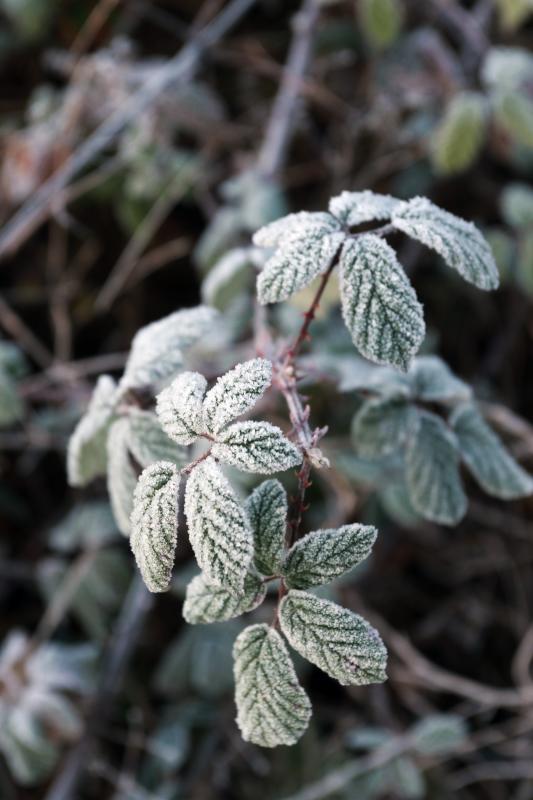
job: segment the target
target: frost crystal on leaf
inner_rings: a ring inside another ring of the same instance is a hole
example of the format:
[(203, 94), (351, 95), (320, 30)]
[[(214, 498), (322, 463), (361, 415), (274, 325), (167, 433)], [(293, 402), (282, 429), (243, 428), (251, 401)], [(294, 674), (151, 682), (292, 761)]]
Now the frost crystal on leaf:
[(267, 480), (260, 484), (246, 500), (245, 507), (253, 532), (254, 546), (254, 559), (258, 570), (264, 575), (274, 575), (279, 573), (283, 557), (287, 518), (288, 505), (286, 492), (280, 482), (276, 480)]
[(469, 386), (454, 375), (446, 363), (436, 356), (423, 356), (415, 359), (408, 376), (413, 396), (418, 399), (428, 402), (452, 402), (469, 399), (471, 395), (471, 390)]
[(176, 466), (170, 462), (158, 462), (147, 467), (141, 475), (135, 489), (131, 522), (131, 547), (146, 586), (152, 592), (166, 591), (170, 583), (177, 541), (178, 494), (180, 479)]
[(325, 212), (301, 212), (289, 214), (262, 227), (253, 235), (253, 243), (257, 246), (263, 248), (275, 248), (282, 245), (286, 240), (296, 236), (304, 237), (308, 231), (329, 230), (332, 223), (330, 215)]
[(297, 589), (302, 589), (327, 583), (357, 565), (369, 555), (377, 536), (375, 527), (356, 524), (349, 524), (336, 529), (328, 529), (311, 532), (295, 543), (287, 554), (282, 570), (288, 586)]
[[(315, 277), (327, 270), (344, 239), (344, 234), (340, 230), (340, 223), (328, 213), (307, 214), (303, 218), (299, 215), (289, 215), (286, 220), (292, 217), (299, 217), (281, 232), (273, 236), (260, 233), (271, 228), (261, 229), (254, 239), (256, 245), (263, 241), (277, 241), (277, 249), (266, 263), (257, 280), (257, 294), (260, 303), (264, 304), (278, 302), (286, 299), (299, 290), (310, 284)], [(281, 226), (282, 220), (271, 224)]]
[(244, 580), (250, 566), (253, 554), (253, 537), (248, 520), (229, 483), (220, 470), (213, 458), (209, 457), (193, 469), (187, 482), (185, 496), (185, 508), (191, 544), (197, 561), (208, 580), (226, 588), (234, 594), (242, 594), (244, 590)]
[(480, 232), (473, 224), (439, 208), (426, 198), (417, 197), (409, 201), (402, 202), (394, 212), (392, 223), (395, 227), (439, 253), (448, 265), (459, 272), (465, 280), (484, 290), (496, 289), (499, 283), (499, 273), (489, 246)]
[(137, 480), (137, 475), (132, 463), (129, 450), (129, 441), (130, 437), (129, 422), (128, 418), (121, 418), (114, 422), (110, 429), (107, 441), (107, 456), (108, 460), (107, 479), (107, 485), (113, 512), (119, 530), (125, 535), (129, 535), (130, 529), (130, 518), (133, 505), (133, 496)]
[(186, 621), (191, 624), (210, 623), (228, 620), (250, 611), (262, 603), (266, 594), (266, 585), (257, 574), (250, 572), (246, 576), (244, 582), (244, 589), (242, 595), (236, 595), (230, 592), (225, 588), (209, 582), (203, 574), (195, 576), (187, 587), (185, 600), (183, 608), (183, 615)]
[(84, 486), (98, 476), (105, 475), (107, 458), (106, 453), (106, 442), (109, 425), (113, 414), (116, 391), (115, 381), (109, 375), (101, 375), (97, 382), (88, 409), (77, 425), (69, 440), (67, 455), (67, 475), (69, 484), (76, 487)]
[(282, 601), (280, 608), (280, 622), (282, 630), (291, 645), (305, 658), (343, 685), (360, 685), (383, 682), (386, 678), (387, 651), (378, 633), (366, 620), (335, 603), (322, 599), (303, 591), (291, 590)]
[(237, 417), (251, 410), (270, 384), (272, 376), (272, 366), (269, 360), (258, 358), (240, 364), (219, 378), (213, 388), (209, 390), (205, 398), (203, 409), (205, 423), (210, 433), (217, 434), (228, 423)]
[(134, 337), (130, 353), (120, 385), (121, 389), (150, 386), (159, 386), (173, 376), (183, 363), (183, 349), (189, 347), (208, 331), (213, 325), (217, 316), (217, 311), (203, 305), (195, 308), (178, 311), (141, 329)]
[(212, 456), (246, 472), (269, 474), (286, 470), (301, 463), (302, 457), (300, 451), (286, 438), (281, 430), (268, 422), (252, 421), (248, 421), (233, 424), (220, 434), (212, 449)]
[(170, 439), (162, 429), (159, 420), (154, 413), (134, 409), (129, 416), (129, 448), (136, 461), (143, 467), (158, 461), (170, 461), (175, 463), (181, 468), (187, 464), (187, 450)]
[(157, 396), (156, 407), (156, 413), (166, 434), (177, 443), (183, 445), (188, 445), (195, 441), (204, 430), (202, 404), (207, 384), (206, 379), (198, 373), (192, 372), (184, 372), (175, 379), (170, 386), (165, 389)]
[(418, 416), (414, 407), (403, 398), (395, 397), (373, 398), (364, 403), (354, 418), (352, 426), (352, 439), (359, 454), (366, 458), (377, 458), (396, 451), (404, 444), (406, 440), (416, 429), (418, 422)]
[(347, 241), (343, 247), (340, 259), (341, 275), (341, 294), (343, 317), (356, 346), (364, 356), (379, 364), (389, 364), (406, 370), (424, 338), (425, 328), (422, 307), (418, 301), (415, 293), (397, 259), (394, 250), (384, 241), (375, 235), (369, 234)]
[(467, 503), (459, 474), (459, 455), (456, 438), (439, 416), (428, 412), (421, 412), (417, 434), (408, 443), (406, 454), (406, 478), (410, 499), (416, 511), (427, 519), (446, 525), (454, 525), (465, 515)]
[(264, 747), (295, 744), (307, 728), (311, 715), (311, 704), (305, 692), (299, 683), (289, 654), (282, 638), (276, 630), (264, 624), (258, 624), (246, 628), (237, 638), (233, 649), (236, 690), (237, 723), (245, 740)]
[(455, 431), (462, 457), (468, 468), (482, 488), (491, 495), (507, 500), (530, 495), (533, 491), (533, 479), (520, 466), (507, 451), (499, 438), (487, 424), (477, 409), (472, 404), (464, 404), (455, 409), (450, 418), (450, 423)]
[(343, 225), (354, 226), (375, 220), (389, 220), (395, 208), (401, 201), (389, 195), (383, 195), (366, 190), (358, 192), (343, 191), (340, 195), (332, 198), (329, 203), (329, 210)]

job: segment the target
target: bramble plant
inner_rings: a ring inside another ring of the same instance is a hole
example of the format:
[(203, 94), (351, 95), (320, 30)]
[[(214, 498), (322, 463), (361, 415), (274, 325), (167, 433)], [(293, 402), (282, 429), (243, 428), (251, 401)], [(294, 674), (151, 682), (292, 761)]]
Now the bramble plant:
[[(467, 502), (458, 468), (462, 460), (484, 490), (503, 499), (531, 494), (533, 482), (508, 453), (475, 404), (471, 390), (436, 356), (415, 357), (425, 337), (423, 309), (387, 237), (398, 230), (435, 251), (467, 281), (486, 291), (498, 287), (498, 273), (490, 248), (477, 228), (420, 197), (405, 201), (365, 191), (343, 193), (331, 200), (328, 212), (290, 214), (260, 229), (253, 238), (254, 246), (229, 253), (210, 274), (204, 294), (212, 298), (241, 275), (258, 267), (254, 347), (210, 386), (204, 374), (184, 368), (199, 342), (224, 325), (217, 311), (205, 306), (177, 312), (142, 329), (134, 338), (123, 376), (117, 385), (108, 375), (100, 377), (88, 409), (71, 438), (68, 456), (69, 482), (79, 487), (106, 473), (116, 523), (129, 540), (147, 589), (158, 593), (170, 588), (177, 541), (181, 494), (192, 549), (201, 571), (188, 585), (182, 614), (190, 624), (221, 622), (254, 610), (266, 600), (268, 584), (276, 582), (279, 590), (269, 625), (264, 614), (240, 633), (234, 645), (237, 721), (245, 740), (267, 747), (294, 744), (308, 727), (311, 703), (299, 683), (286, 644), (343, 685), (363, 685), (386, 680), (387, 651), (379, 635), (364, 618), (314, 593), (314, 588), (330, 582), (369, 557), (378, 532), (371, 526), (354, 523), (301, 535), (312, 470), (327, 470), (330, 464), (320, 445), (328, 429), (311, 426), (311, 410), (300, 394), (299, 383), (305, 376), (301, 352), (332, 272), (338, 269), (342, 314), (357, 351), (369, 361), (351, 388), (366, 397), (352, 424), (353, 444), (360, 455), (394, 467), (416, 513), (449, 526), (464, 516)], [(292, 341), (274, 337), (262, 306), (284, 301), (316, 280), (318, 284), (300, 329)], [(278, 478), (261, 481), (243, 503), (230, 481), (232, 471), (271, 476), (297, 467), (297, 485), (290, 498)], [(270, 410), (275, 390), (286, 400), (290, 425), (288, 434), (269, 421), (241, 419), (255, 408)]]

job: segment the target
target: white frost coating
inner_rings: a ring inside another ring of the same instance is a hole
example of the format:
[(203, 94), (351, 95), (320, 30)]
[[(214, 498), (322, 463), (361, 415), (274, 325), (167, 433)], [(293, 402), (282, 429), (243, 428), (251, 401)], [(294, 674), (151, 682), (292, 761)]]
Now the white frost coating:
[(297, 589), (302, 589), (327, 583), (359, 564), (369, 555), (377, 537), (377, 531), (374, 527), (357, 524), (349, 524), (336, 529), (328, 529), (311, 532), (295, 543), (289, 551), (285, 559), (282, 570), (288, 586)]
[(209, 432), (216, 435), (223, 427), (236, 418), (251, 410), (270, 384), (272, 377), (272, 367), (271, 362), (265, 359), (257, 358), (240, 364), (219, 378), (213, 388), (209, 390), (205, 398), (203, 409), (205, 423)]
[(327, 270), (345, 238), (345, 234), (339, 230), (340, 224), (330, 215), (324, 215), (326, 220), (318, 226), (295, 227), (290, 234), (282, 238), (277, 249), (266, 263), (257, 280), (257, 294), (259, 302), (263, 304), (278, 302), (284, 300), (311, 283), (316, 276), (323, 273)]
[(352, 425), (352, 440), (359, 455), (366, 458), (378, 458), (396, 452), (415, 431), (419, 419), (414, 407), (403, 397), (389, 397), (385, 396), (368, 400), (362, 406), (354, 417)]
[(378, 633), (366, 620), (335, 603), (322, 599), (303, 591), (291, 590), (282, 601), (280, 608), (280, 627), (291, 645), (305, 658), (343, 685), (363, 685), (383, 682), (386, 678), (387, 651)]
[(395, 227), (439, 253), (448, 265), (457, 271), (466, 280), (481, 289), (488, 290), (497, 288), (499, 283), (499, 273), (489, 245), (475, 225), (439, 208), (426, 198), (417, 197), (409, 201), (402, 202), (396, 209), (392, 218), (392, 223)]
[(302, 455), (295, 445), (288, 440), (279, 428), (267, 422), (255, 421), (246, 421), (233, 424), (217, 436), (217, 440), (212, 449), (212, 456), (246, 472), (269, 474), (284, 471), (301, 463)]
[(163, 461), (151, 465), (143, 471), (135, 488), (131, 524), (130, 544), (145, 584), (151, 592), (162, 592), (168, 589), (171, 578), (177, 541), (178, 494), (180, 479), (176, 466), (172, 463)]
[(248, 520), (229, 483), (220, 470), (213, 458), (209, 457), (193, 469), (187, 482), (185, 496), (185, 510), (191, 544), (198, 564), (210, 581), (226, 588), (234, 594), (242, 594), (244, 590), (244, 581), (252, 561), (253, 551), (253, 537)]
[(173, 376), (183, 363), (183, 350), (194, 343), (211, 328), (217, 317), (217, 311), (204, 305), (193, 308), (178, 311), (141, 329), (133, 339), (130, 353), (120, 385), (121, 390), (138, 387), (159, 386)]
[(329, 203), (329, 211), (345, 225), (352, 226), (375, 220), (389, 220), (396, 207), (401, 201), (389, 195), (379, 194), (366, 190), (358, 192), (343, 191), (340, 195), (332, 198)]
[(254, 558), (257, 569), (264, 575), (275, 575), (280, 573), (284, 550), (284, 545), (286, 530), (288, 505), (286, 492), (278, 480), (267, 480), (260, 484), (246, 500), (245, 507), (253, 532), (254, 546)]
[(116, 383), (109, 375), (101, 375), (97, 382), (87, 410), (78, 423), (69, 440), (67, 455), (67, 477), (69, 485), (77, 487), (84, 486), (92, 480), (106, 472), (106, 442), (108, 429), (113, 413), (116, 395)]
[(111, 426), (107, 440), (107, 457), (108, 461), (107, 476), (107, 485), (114, 517), (120, 531), (127, 536), (130, 532), (130, 518), (133, 505), (133, 495), (137, 481), (137, 476), (130, 457), (129, 446), (130, 433), (129, 428), (129, 420), (124, 417), (114, 422)]
[(463, 404), (455, 409), (449, 419), (456, 435), (463, 460), (476, 480), (487, 493), (502, 499), (512, 499), (530, 495), (533, 491), (533, 479), (512, 457), (505, 448), (499, 438), (485, 421), (476, 407), (470, 404)]
[(343, 247), (340, 259), (341, 277), (341, 296), (343, 316), (355, 345), (364, 356), (379, 364), (388, 364), (407, 370), (412, 357), (420, 347), (425, 335), (425, 326), (422, 307), (392, 248), (378, 236), (369, 234), (347, 241)]
[(248, 626), (237, 638), (233, 649), (236, 690), (237, 723), (245, 740), (264, 747), (294, 744), (306, 730), (311, 716), (311, 704), (299, 682), (283, 639), (275, 629), (264, 624)]
[(415, 359), (409, 372), (408, 377), (413, 397), (428, 402), (452, 402), (469, 399), (472, 393), (471, 388), (465, 383), (454, 375), (446, 363), (436, 356), (422, 356)]
[(409, 440), (406, 451), (406, 479), (410, 500), (415, 510), (425, 518), (446, 525), (456, 525), (466, 512), (467, 502), (462, 485), (459, 470), (459, 454), (456, 438), (439, 416), (428, 412), (420, 412), (420, 422), (416, 436)]
[(151, 412), (143, 411), (134, 409), (129, 415), (129, 449), (136, 460), (143, 468), (157, 461), (170, 461), (177, 464), (181, 469), (188, 463), (188, 453), (187, 449), (177, 444), (169, 438), (163, 430), (156, 415)]
[(188, 624), (201, 624), (225, 621), (241, 615), (252, 610), (262, 603), (266, 594), (266, 584), (261, 579), (259, 575), (250, 572), (245, 576), (243, 595), (234, 595), (225, 588), (212, 583), (202, 574), (198, 575), (188, 584), (183, 609), (183, 615)]
[(207, 386), (207, 380), (197, 372), (184, 372), (175, 379), (170, 386), (165, 389), (156, 397), (156, 413), (166, 434), (175, 442), (182, 445), (188, 445), (194, 442), (205, 430), (202, 406), (204, 396)]
[(330, 230), (339, 228), (338, 224), (334, 224), (329, 214), (325, 212), (309, 212), (304, 211), (296, 213), (289, 214), (262, 227), (252, 236), (254, 245), (264, 248), (276, 248), (284, 243), (288, 238), (299, 237), (305, 237), (309, 231), (314, 232), (322, 230)]

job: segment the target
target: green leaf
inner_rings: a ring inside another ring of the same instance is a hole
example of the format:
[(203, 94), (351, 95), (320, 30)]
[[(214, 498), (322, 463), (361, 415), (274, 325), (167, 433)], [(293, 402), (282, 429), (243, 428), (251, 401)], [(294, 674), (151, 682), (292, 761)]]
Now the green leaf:
[(274, 575), (279, 574), (283, 557), (287, 520), (287, 512), (288, 508), (286, 491), (278, 480), (267, 480), (260, 484), (246, 500), (245, 507), (253, 532), (254, 546), (254, 558), (257, 569), (264, 575)]
[(483, 144), (486, 130), (487, 113), (485, 98), (480, 93), (466, 91), (456, 94), (446, 108), (444, 116), (433, 137), (432, 150), (432, 162), (437, 172), (444, 175), (450, 175), (460, 173), (468, 169), (477, 157)]
[(426, 198), (417, 197), (411, 200), (401, 203), (394, 212), (392, 223), (395, 227), (440, 254), (447, 264), (458, 272), (464, 279), (482, 289), (488, 290), (497, 288), (499, 281), (498, 271), (488, 244), (479, 231), (474, 225), (438, 207)]
[(185, 496), (185, 511), (187, 519), (191, 544), (198, 564), (210, 581), (226, 588), (231, 592), (238, 595), (243, 593), (245, 577), (249, 570), (253, 554), (253, 537), (248, 520), (229, 483), (220, 470), (213, 458), (209, 457), (193, 469), (187, 482)]
[(428, 412), (421, 412), (419, 426), (416, 436), (409, 440), (406, 452), (406, 480), (411, 501), (415, 510), (425, 518), (446, 525), (455, 525), (466, 513), (467, 502), (461, 482), (459, 470), (459, 455), (456, 438), (439, 416)]
[(203, 574), (195, 576), (187, 587), (185, 600), (183, 608), (183, 615), (186, 621), (191, 624), (220, 622), (239, 616), (254, 609), (262, 603), (266, 594), (266, 585), (257, 574), (250, 572), (246, 576), (244, 582), (244, 590), (242, 595), (236, 595), (230, 592), (225, 588), (209, 582)]
[(187, 450), (170, 439), (162, 429), (157, 417), (154, 413), (133, 409), (129, 416), (129, 448), (133, 456), (141, 466), (145, 467), (157, 461), (172, 461), (181, 468), (185, 466), (188, 460)]
[(450, 422), (456, 435), (463, 460), (476, 480), (487, 493), (500, 498), (509, 500), (530, 495), (533, 491), (533, 480), (510, 455), (498, 437), (485, 421), (475, 406), (470, 404), (463, 404), (454, 410), (450, 418)]
[(409, 734), (415, 749), (423, 755), (445, 755), (453, 752), (465, 742), (468, 732), (465, 722), (460, 716), (452, 714), (436, 714), (427, 717), (414, 725)]
[(131, 388), (158, 387), (172, 377), (183, 364), (183, 350), (197, 341), (213, 327), (218, 315), (215, 310), (205, 306), (199, 306), (194, 308), (179, 311), (144, 327), (135, 335), (123, 377), (120, 382), (120, 388), (124, 391)]
[(273, 628), (261, 624), (247, 627), (237, 638), (233, 650), (236, 691), (237, 723), (245, 740), (264, 747), (295, 744), (307, 728), (311, 715), (311, 703), (299, 683), (287, 649), (279, 633)]
[(418, 416), (414, 407), (403, 398), (386, 396), (382, 398), (377, 398), (366, 401), (354, 417), (352, 425), (352, 440), (355, 448), (359, 455), (368, 458), (375, 458), (383, 456), (398, 450), (415, 430), (418, 423)]
[(495, 115), (500, 126), (519, 144), (529, 148), (533, 148), (533, 101), (522, 91), (510, 90), (498, 92), (495, 98)]
[(371, 191), (366, 190), (358, 192), (343, 191), (340, 195), (332, 198), (329, 203), (329, 211), (334, 216), (344, 225), (349, 227), (376, 220), (389, 220), (395, 208), (400, 201), (389, 195), (377, 194)]
[(347, 241), (343, 247), (340, 259), (341, 275), (341, 295), (343, 316), (355, 345), (364, 356), (379, 364), (389, 364), (406, 370), (424, 338), (425, 328), (422, 308), (409, 281), (397, 260), (394, 250), (384, 241), (375, 235), (369, 234)]
[(517, 183), (511, 183), (504, 188), (501, 198), (502, 213), (505, 220), (509, 225), (518, 229), (531, 229), (533, 226), (533, 191), (527, 184)]
[(343, 685), (363, 685), (382, 682), (387, 678), (385, 672), (387, 656), (386, 649), (377, 631), (364, 619), (332, 602), (324, 600), (302, 591), (291, 590), (282, 601), (280, 608), (280, 623), (283, 632), (292, 646), (305, 658)]
[(422, 356), (415, 359), (408, 375), (413, 397), (426, 402), (434, 402), (449, 403), (469, 399), (472, 393), (470, 387), (454, 375), (446, 363), (436, 356)]
[(364, 36), (372, 48), (380, 50), (387, 48), (396, 40), (401, 30), (404, 16), (404, 8), (401, 0), (358, 0), (357, 8), (358, 12), (358, 21)]
[(207, 383), (206, 379), (197, 372), (183, 372), (172, 383), (157, 396), (156, 405), (156, 412), (162, 427), (169, 438), (181, 445), (188, 445), (195, 441), (205, 430), (202, 405)]
[(212, 449), (212, 456), (245, 472), (268, 474), (286, 470), (301, 463), (302, 456), (299, 450), (287, 439), (279, 428), (267, 422), (247, 421), (233, 424), (220, 434)]
[(133, 507), (133, 496), (137, 480), (137, 474), (132, 462), (129, 449), (129, 441), (130, 435), (128, 418), (122, 418), (115, 421), (110, 428), (107, 440), (107, 485), (114, 517), (120, 531), (127, 536), (130, 532), (130, 518)]
[(257, 280), (257, 294), (259, 302), (263, 304), (279, 302), (286, 299), (312, 282), (314, 278), (328, 269), (344, 238), (339, 222), (328, 213), (302, 214), (290, 215), (259, 230), (254, 237), (254, 243), (260, 246), (277, 246), (277, 250), (268, 260)]
[(67, 459), (67, 476), (69, 484), (76, 487), (85, 486), (95, 478), (105, 474), (107, 461), (106, 450), (106, 443), (108, 431), (114, 409), (116, 394), (116, 384), (110, 376), (102, 375), (98, 380), (87, 410), (79, 422), (71, 436), (68, 444)]
[(496, 5), (498, 9), (500, 24), (504, 31), (511, 33), (515, 32), (533, 13), (533, 0), (496, 0)]
[(295, 589), (303, 589), (327, 583), (351, 569), (364, 560), (370, 553), (378, 534), (374, 527), (357, 524), (349, 524), (336, 529), (328, 529), (311, 532), (295, 543), (288, 552), (282, 568), (288, 586)]
[(178, 496), (180, 476), (174, 463), (162, 461), (148, 466), (142, 473), (135, 489), (131, 522), (131, 547), (146, 586), (152, 592), (163, 592), (169, 588), (177, 543)]
[(207, 393), (204, 403), (203, 409), (205, 424), (211, 434), (218, 434), (222, 428), (234, 419), (251, 410), (270, 384), (272, 376), (272, 364), (266, 359), (257, 358), (240, 364), (219, 378), (214, 387)]

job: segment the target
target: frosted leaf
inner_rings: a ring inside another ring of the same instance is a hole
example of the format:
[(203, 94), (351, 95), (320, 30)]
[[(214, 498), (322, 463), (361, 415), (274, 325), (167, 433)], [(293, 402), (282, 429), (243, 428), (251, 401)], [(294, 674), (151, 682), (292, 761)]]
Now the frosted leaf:
[(498, 270), (489, 246), (480, 232), (473, 224), (439, 208), (426, 198), (417, 197), (409, 201), (403, 202), (396, 209), (391, 222), (398, 229), (440, 254), (447, 264), (458, 272), (464, 279), (482, 289), (488, 290), (497, 288), (499, 281)]
[(446, 363), (436, 356), (422, 356), (414, 360), (408, 376), (413, 396), (418, 399), (428, 402), (442, 402), (446, 403), (469, 399), (472, 393), (470, 387), (454, 375)]
[(107, 485), (114, 517), (120, 531), (125, 535), (129, 535), (130, 529), (130, 518), (133, 506), (133, 495), (137, 481), (137, 475), (132, 462), (129, 450), (129, 441), (130, 437), (129, 422), (128, 418), (120, 418), (112, 424), (107, 441), (107, 457), (108, 461), (107, 474)]
[(445, 755), (451, 753), (462, 745), (468, 737), (468, 731), (465, 721), (461, 716), (453, 714), (433, 714), (418, 722), (410, 729), (409, 734), (414, 748), (418, 752), (425, 755)]
[(316, 276), (327, 270), (344, 239), (344, 233), (340, 232), (340, 223), (329, 214), (314, 214), (315, 224), (304, 223), (296, 224), (289, 229), (290, 231), (279, 237), (278, 248), (267, 261), (257, 280), (257, 294), (259, 302), (263, 304), (278, 302), (286, 299), (299, 290), (310, 284)]
[(385, 397), (368, 400), (364, 403), (353, 419), (352, 428), (352, 440), (359, 455), (366, 458), (375, 458), (383, 456), (398, 450), (415, 430), (418, 423), (418, 416), (414, 407), (403, 398), (395, 397)]
[(513, 139), (519, 144), (527, 148), (533, 148), (533, 103), (525, 91), (511, 90), (497, 93), (494, 99), (495, 105), (495, 115), (499, 124), (506, 132)]
[(205, 378), (197, 372), (184, 372), (175, 379), (170, 386), (165, 389), (157, 396), (156, 405), (156, 413), (166, 434), (177, 443), (183, 445), (188, 445), (195, 441), (204, 430), (202, 405), (207, 383)]
[(464, 404), (454, 410), (450, 418), (450, 422), (456, 434), (462, 458), (475, 479), (488, 494), (504, 499), (512, 499), (530, 495), (533, 491), (533, 479), (510, 455), (495, 432), (489, 427), (474, 405)]
[(526, 230), (533, 228), (533, 189), (524, 183), (511, 183), (506, 185), (501, 195), (501, 206), (502, 214), (506, 222), (513, 227)]
[(281, 245), (288, 239), (305, 236), (308, 231), (317, 231), (325, 229), (330, 229), (332, 224), (330, 215), (325, 212), (310, 212), (303, 211), (289, 214), (262, 227), (252, 236), (254, 245), (263, 248), (275, 248)]
[(97, 382), (87, 410), (78, 423), (69, 440), (67, 454), (67, 476), (69, 485), (77, 487), (84, 486), (95, 478), (106, 474), (106, 442), (108, 429), (113, 413), (116, 394), (116, 383), (109, 375), (101, 375)]
[(379, 237), (369, 234), (352, 239), (345, 244), (340, 257), (341, 277), (341, 295), (343, 316), (355, 345), (364, 356), (379, 364), (389, 364), (406, 370), (424, 338), (425, 328), (422, 307), (392, 248)]
[(187, 482), (185, 496), (185, 508), (191, 544), (198, 564), (210, 581), (226, 588), (231, 592), (238, 595), (243, 593), (245, 578), (252, 560), (253, 552), (253, 537), (248, 520), (229, 483), (220, 470), (213, 458), (209, 457), (193, 469)]
[(357, 524), (349, 524), (336, 529), (328, 529), (311, 532), (296, 542), (288, 552), (282, 568), (288, 587), (302, 589), (325, 584), (354, 567), (368, 556), (377, 537), (377, 532), (374, 527)]
[(302, 456), (298, 448), (287, 439), (279, 428), (267, 422), (247, 421), (233, 424), (217, 436), (217, 441), (212, 447), (212, 456), (243, 471), (264, 474), (270, 474), (286, 470), (301, 463)]
[(481, 74), (484, 84), (491, 89), (499, 89), (516, 90), (523, 83), (529, 80), (533, 71), (533, 55), (526, 49), (501, 46), (490, 48), (484, 61)]
[(226, 588), (209, 582), (203, 574), (195, 576), (187, 587), (185, 600), (183, 608), (183, 615), (186, 621), (191, 624), (210, 623), (224, 621), (237, 617), (254, 609), (262, 603), (266, 594), (266, 585), (258, 575), (248, 571), (244, 581), (244, 589), (242, 594), (236, 595), (230, 592)]
[(240, 364), (219, 378), (213, 388), (208, 391), (204, 403), (203, 409), (205, 423), (210, 433), (217, 434), (228, 423), (234, 419), (251, 410), (270, 384), (272, 376), (272, 364), (266, 359), (257, 358)]
[(183, 349), (189, 347), (211, 329), (217, 317), (215, 310), (205, 306), (199, 306), (194, 308), (178, 311), (141, 329), (134, 337), (130, 353), (120, 385), (121, 389), (151, 386), (158, 386), (172, 377), (183, 364)]
[(482, 146), (486, 131), (487, 115), (487, 106), (486, 101), (482, 94), (467, 91), (458, 93), (454, 96), (445, 111), (444, 116), (433, 137), (432, 150), (432, 162), (438, 173), (445, 175), (450, 175), (460, 173), (467, 169), (477, 157)]
[(386, 678), (385, 672), (387, 657), (386, 649), (378, 633), (366, 620), (333, 602), (322, 599), (303, 591), (291, 590), (283, 599), (280, 608), (280, 627), (291, 645), (305, 658), (343, 685), (363, 685), (383, 682)]
[(264, 575), (272, 575), (279, 574), (283, 557), (287, 518), (288, 505), (286, 492), (280, 482), (276, 480), (267, 480), (260, 484), (246, 500), (245, 507), (253, 532), (254, 546), (254, 559), (258, 570)]
[(237, 723), (245, 740), (264, 747), (295, 744), (307, 728), (311, 715), (311, 704), (305, 692), (299, 683), (289, 654), (281, 636), (275, 629), (264, 624), (248, 626), (237, 638), (233, 650), (236, 691)]
[(187, 464), (188, 460), (187, 450), (170, 439), (162, 429), (157, 416), (153, 413), (134, 409), (129, 416), (129, 448), (133, 456), (143, 468), (157, 461), (171, 461), (175, 463), (181, 468)]
[(169, 588), (177, 543), (178, 496), (180, 476), (174, 463), (162, 461), (148, 466), (142, 473), (135, 489), (131, 522), (131, 547), (145, 584), (151, 592), (163, 592)]
[(340, 195), (332, 198), (329, 203), (329, 212), (345, 225), (354, 226), (376, 220), (389, 220), (395, 208), (400, 201), (390, 195), (383, 195), (366, 190), (358, 192), (343, 191)]
[(462, 486), (459, 470), (459, 455), (456, 438), (439, 416), (428, 412), (421, 412), (417, 434), (408, 443), (406, 453), (406, 480), (411, 502), (415, 510), (425, 518), (446, 525), (455, 525), (466, 513), (467, 501)]
[(219, 260), (208, 273), (202, 284), (202, 298), (209, 304), (224, 310), (238, 294), (247, 289), (252, 285), (254, 274), (254, 267), (264, 263), (258, 259), (257, 253), (263, 255), (263, 252), (250, 247), (233, 248)]

